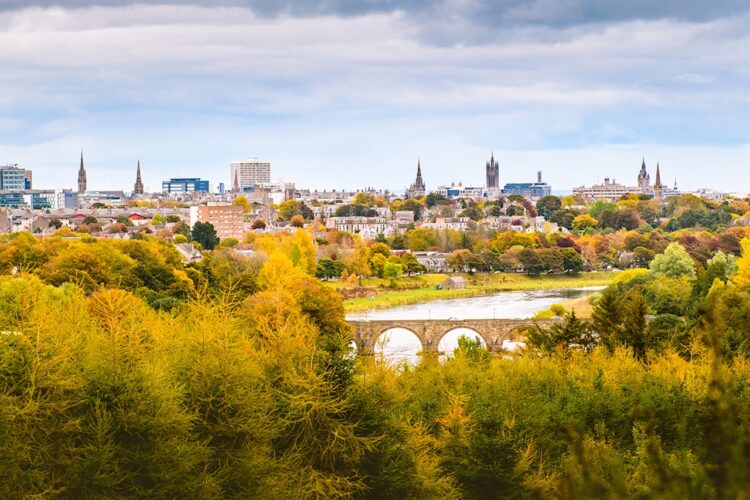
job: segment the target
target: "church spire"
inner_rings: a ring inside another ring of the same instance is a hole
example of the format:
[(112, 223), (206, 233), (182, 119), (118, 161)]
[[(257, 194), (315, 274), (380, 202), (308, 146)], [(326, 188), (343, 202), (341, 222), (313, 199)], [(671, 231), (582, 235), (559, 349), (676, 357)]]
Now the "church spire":
[(662, 187), (661, 181), (660, 170), (660, 166), (658, 162), (657, 163), (656, 173), (655, 182), (655, 187), (659, 187), (658, 188)]
[(78, 175), (78, 193), (80, 194), (84, 193), (87, 189), (87, 180), (86, 171), (84, 165), (83, 152), (81, 149), (80, 165)]
[(138, 160), (136, 182), (135, 180), (133, 195), (142, 195), (144, 192), (144, 187), (142, 182), (140, 160)]
[(415, 181), (406, 192), (408, 198), (420, 197), (426, 195), (426, 187), (422, 177), (421, 166), (421, 160), (418, 159), (417, 173)]

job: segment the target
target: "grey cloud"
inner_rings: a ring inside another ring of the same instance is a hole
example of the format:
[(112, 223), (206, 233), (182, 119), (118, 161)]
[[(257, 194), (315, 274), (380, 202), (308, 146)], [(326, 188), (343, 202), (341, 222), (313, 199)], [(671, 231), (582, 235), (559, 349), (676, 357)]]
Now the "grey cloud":
[(283, 14), (294, 16), (336, 15), (347, 16), (400, 11), (412, 15), (417, 23), (429, 21), (430, 17), (438, 15), (482, 25), (496, 25), (500, 27), (517, 24), (559, 27), (583, 24), (639, 20), (673, 19), (693, 21), (706, 21), (747, 11), (748, 7), (746, 0), (503, 0), (477, 0), (469, 2), (458, 0), (431, 1), (427, 0), (249, 0), (161, 0), (154, 2), (138, 2), (130, 0), (0, 0), (0, 9), (11, 9), (56, 6), (70, 8), (93, 6), (120, 6), (138, 3), (143, 4), (220, 6), (247, 7), (261, 15), (272, 16)]

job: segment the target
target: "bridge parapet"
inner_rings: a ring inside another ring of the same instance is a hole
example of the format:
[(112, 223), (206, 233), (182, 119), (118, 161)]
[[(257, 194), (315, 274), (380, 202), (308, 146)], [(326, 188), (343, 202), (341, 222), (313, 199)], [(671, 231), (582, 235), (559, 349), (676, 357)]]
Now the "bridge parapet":
[(423, 351), (438, 353), (440, 340), (448, 333), (457, 329), (468, 329), (473, 331), (482, 339), (489, 350), (494, 352), (501, 351), (504, 340), (518, 340), (520, 336), (520, 331), (535, 325), (545, 327), (555, 324), (558, 320), (504, 319), (479, 319), (477, 320), (394, 320), (352, 321), (348, 322), (354, 327), (356, 345), (360, 352), (370, 353), (374, 352), (375, 343), (384, 332), (396, 328), (403, 328), (413, 333), (421, 343)]

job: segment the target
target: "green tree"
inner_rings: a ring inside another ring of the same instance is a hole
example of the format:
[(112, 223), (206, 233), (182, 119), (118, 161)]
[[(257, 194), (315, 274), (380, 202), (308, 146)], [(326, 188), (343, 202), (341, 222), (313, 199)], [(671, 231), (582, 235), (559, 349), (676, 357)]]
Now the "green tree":
[(427, 272), (424, 265), (420, 264), (418, 260), (414, 256), (414, 255), (408, 252), (406, 252), (401, 255), (401, 264), (403, 267), (403, 271), (408, 275)]
[(192, 240), (198, 243), (206, 250), (213, 250), (218, 245), (219, 241), (218, 237), (213, 225), (211, 223), (198, 221), (194, 225), (191, 234)]
[(382, 277), (389, 280), (389, 286), (394, 289), (398, 283), (398, 279), (403, 273), (403, 267), (401, 264), (390, 262), (386, 262), (383, 267), (382, 273)]
[(693, 280), (696, 276), (695, 266), (692, 259), (683, 246), (676, 242), (669, 245), (663, 254), (658, 255), (651, 261), (650, 270), (655, 277), (664, 276), (675, 278), (685, 276)]
[(281, 221), (289, 221), (296, 215), (301, 216), (305, 221), (309, 221), (313, 219), (314, 215), (312, 211), (304, 202), (292, 200), (290, 200), (281, 204), (278, 211), (278, 219)]
[(536, 208), (539, 215), (544, 217), (547, 220), (549, 220), (553, 213), (557, 211), (562, 207), (562, 203), (560, 198), (556, 196), (552, 195), (548, 195), (541, 198), (536, 204)]

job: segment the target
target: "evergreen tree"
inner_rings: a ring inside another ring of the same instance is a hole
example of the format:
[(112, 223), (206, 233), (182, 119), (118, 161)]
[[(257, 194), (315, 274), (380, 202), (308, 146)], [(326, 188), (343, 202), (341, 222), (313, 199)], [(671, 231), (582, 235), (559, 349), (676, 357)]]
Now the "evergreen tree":
[(192, 240), (200, 244), (206, 250), (213, 250), (218, 245), (219, 241), (218, 237), (213, 225), (211, 223), (199, 221), (195, 223), (191, 232)]

